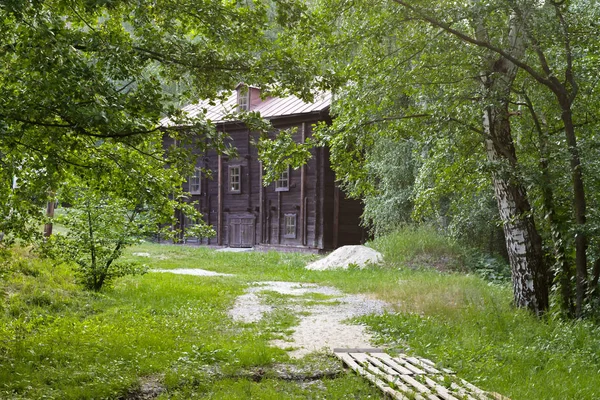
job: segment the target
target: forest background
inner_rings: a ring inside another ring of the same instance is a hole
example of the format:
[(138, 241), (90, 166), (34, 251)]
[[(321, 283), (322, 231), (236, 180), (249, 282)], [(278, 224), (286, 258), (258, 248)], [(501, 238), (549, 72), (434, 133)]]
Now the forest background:
[[(202, 98), (219, 99), (220, 93), (242, 81), (275, 93), (293, 92), (309, 100), (314, 90), (333, 90), (333, 125), (321, 126), (310, 145), (328, 145), (339, 182), (349, 194), (365, 199), (365, 223), (379, 236), (404, 223), (427, 223), (490, 252), (506, 256), (510, 264), (515, 305), (543, 315), (550, 309), (567, 317), (595, 316), (599, 300), (597, 137), (598, 4), (594, 1), (436, 1), (415, 3), (404, 1), (213, 1), (195, 2), (57, 1), (4, 1), (1, 6), (1, 47), (0, 154), (3, 246), (39, 236), (38, 223), (46, 218), (43, 206), (58, 197), (80, 210), (64, 218), (70, 235), (44, 241), (44, 253), (77, 262), (85, 286), (100, 290), (107, 275), (135, 272), (133, 266), (114, 263), (130, 241), (168, 224), (178, 207), (194, 218), (193, 206), (185, 202), (180, 183), (190, 173), (195, 155), (207, 146), (234, 153), (203, 117), (192, 121), (180, 112), (180, 104)], [(263, 158), (272, 170), (301, 162), (304, 145), (284, 161), (265, 144)], [(269, 129), (250, 112), (240, 117), (255, 129)], [(163, 134), (186, 145), (163, 149)], [(165, 115), (178, 124), (169, 128), (157, 124)], [(211, 228), (199, 225), (198, 233), (209, 234)], [(114, 215), (127, 223), (115, 225)]]

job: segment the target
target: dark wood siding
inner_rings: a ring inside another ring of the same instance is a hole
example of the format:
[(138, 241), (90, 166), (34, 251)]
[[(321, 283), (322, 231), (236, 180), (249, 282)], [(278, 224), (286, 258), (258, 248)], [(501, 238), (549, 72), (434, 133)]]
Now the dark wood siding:
[[(218, 126), (218, 130), (227, 133), (230, 142), (237, 150), (237, 156), (218, 155), (214, 150), (209, 150), (198, 158), (198, 165), (207, 170), (202, 176), (202, 189), (200, 194), (191, 196), (191, 201), (198, 201), (198, 209), (203, 213), (205, 221), (213, 226), (219, 235), (216, 239), (200, 238), (200, 244), (220, 244), (235, 247), (250, 247), (255, 245), (274, 246), (279, 248), (324, 250), (331, 249), (336, 245), (360, 243), (362, 236), (358, 223), (362, 208), (359, 202), (347, 199), (340, 193), (336, 196), (335, 177), (330, 167), (329, 152), (326, 148), (311, 149), (311, 158), (304, 167), (296, 170), (290, 169), (288, 191), (276, 191), (274, 184), (262, 187), (262, 172), (256, 148), (252, 144), (259, 136), (239, 124), (227, 123)], [(324, 118), (316, 114), (272, 120), (274, 127), (279, 130), (298, 126), (294, 139), (298, 141), (312, 134), (312, 125)], [(241, 185), (239, 193), (229, 191), (229, 169), (233, 166), (240, 167)], [(296, 217), (296, 235), (285, 235), (285, 215)], [(219, 157), (221, 161), (221, 194), (219, 194)]]

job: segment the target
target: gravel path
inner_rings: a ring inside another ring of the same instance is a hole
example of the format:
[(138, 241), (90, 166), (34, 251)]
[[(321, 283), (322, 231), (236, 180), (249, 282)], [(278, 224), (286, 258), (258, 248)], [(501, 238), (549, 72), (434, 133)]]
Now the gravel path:
[[(274, 311), (275, 307), (264, 303), (260, 292), (271, 291), (290, 296), (292, 304), (284, 306), (295, 312), (309, 313), (309, 315), (300, 315), (301, 321), (294, 331), (289, 340), (273, 340), (273, 345), (283, 348), (294, 348), (289, 355), (298, 358), (314, 351), (327, 350), (340, 347), (358, 348), (373, 347), (371, 343), (371, 337), (362, 325), (348, 324), (345, 320), (363, 315), (383, 312), (387, 307), (386, 303), (360, 295), (350, 295), (344, 294), (335, 288), (310, 284), (290, 282), (259, 282), (248, 289), (247, 293), (237, 298), (234, 306), (230, 311), (230, 315), (234, 320), (248, 323), (257, 322), (267, 313)], [(332, 297), (324, 301), (314, 301), (310, 296), (300, 297), (312, 293), (326, 295)]]
[[(299, 316), (300, 322), (290, 337), (285, 340), (274, 340), (271, 344), (283, 348), (293, 348), (289, 355), (299, 358), (311, 352), (341, 348), (372, 348), (371, 336), (362, 325), (351, 324), (346, 320), (364, 315), (382, 313), (389, 307), (385, 302), (360, 295), (347, 295), (335, 288), (308, 283), (266, 281), (253, 283), (243, 295), (239, 296), (229, 314), (233, 320), (245, 323), (254, 323), (259, 321), (267, 314), (281, 308), (292, 311)], [(201, 269), (172, 269), (168, 270), (151, 270), (157, 272), (201, 276), (233, 276)], [(276, 292), (289, 298), (276, 304), (265, 304), (266, 296), (264, 292)]]

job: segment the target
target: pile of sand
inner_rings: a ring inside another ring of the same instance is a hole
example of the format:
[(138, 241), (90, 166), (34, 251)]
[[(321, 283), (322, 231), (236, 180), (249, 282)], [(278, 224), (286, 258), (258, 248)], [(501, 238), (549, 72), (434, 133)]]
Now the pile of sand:
[(382, 254), (368, 247), (360, 245), (350, 245), (341, 247), (334, 251), (324, 258), (307, 265), (306, 268), (310, 270), (345, 269), (352, 265), (363, 268), (369, 265), (379, 264), (383, 259)]

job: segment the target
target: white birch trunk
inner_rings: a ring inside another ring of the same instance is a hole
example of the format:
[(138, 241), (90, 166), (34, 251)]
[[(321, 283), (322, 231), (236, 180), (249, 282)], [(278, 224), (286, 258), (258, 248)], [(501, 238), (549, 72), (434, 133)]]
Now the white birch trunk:
[[(544, 264), (541, 239), (536, 230), (525, 188), (520, 182), (516, 173), (518, 162), (510, 128), (509, 109), (510, 91), (518, 70), (517, 66), (503, 57), (498, 58), (497, 54), (490, 52), (484, 66), (481, 82), (487, 106), (484, 111), (483, 120), (486, 151), (488, 160), (495, 168), (492, 178), (499, 212), (502, 222), (511, 269), (515, 306), (523, 308), (527, 308), (540, 315), (548, 308), (548, 286), (546, 269)], [(519, 58), (523, 56), (525, 48), (522, 37), (522, 30), (518, 20), (514, 15), (510, 21), (510, 30), (507, 38), (512, 56)], [(478, 40), (488, 41), (488, 36), (482, 18), (475, 21)]]
[[(529, 309), (538, 314), (544, 313), (548, 306), (547, 280), (543, 258), (541, 240), (535, 227), (525, 189), (522, 185), (518, 183), (510, 173), (496, 172), (493, 176), (493, 184), (499, 212), (503, 225), (507, 250), (511, 267), (514, 301), (516, 306)], [(508, 160), (506, 156), (514, 152), (510, 132), (498, 126), (502, 121), (490, 121), (490, 115), (494, 112), (486, 112), (484, 118), (484, 127), (486, 131), (486, 151), (488, 160), (495, 165), (506, 166)], [(505, 131), (504, 135), (499, 135), (498, 130)], [(498, 136), (504, 136), (500, 141)], [(508, 115), (505, 122), (508, 123)]]

